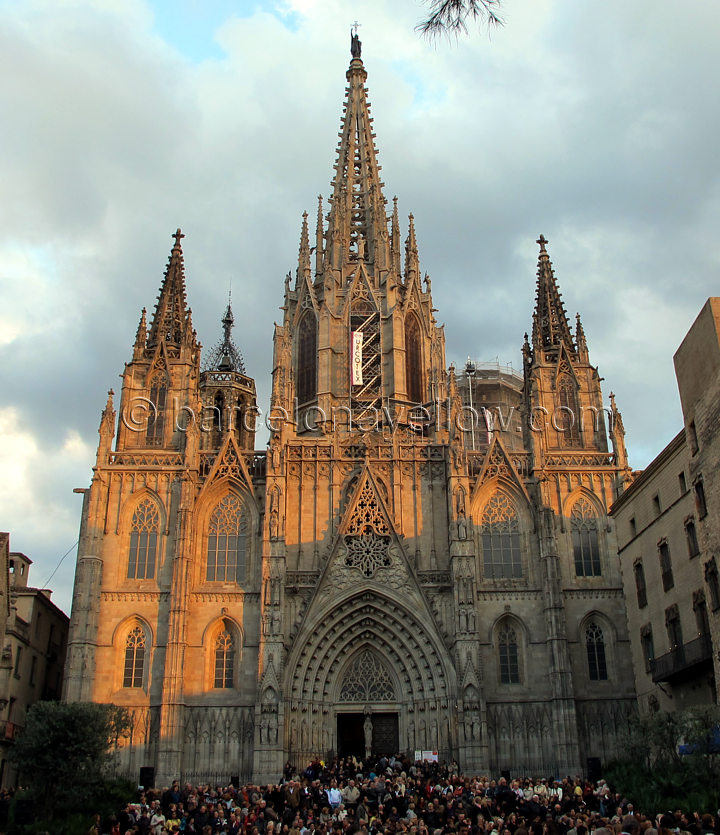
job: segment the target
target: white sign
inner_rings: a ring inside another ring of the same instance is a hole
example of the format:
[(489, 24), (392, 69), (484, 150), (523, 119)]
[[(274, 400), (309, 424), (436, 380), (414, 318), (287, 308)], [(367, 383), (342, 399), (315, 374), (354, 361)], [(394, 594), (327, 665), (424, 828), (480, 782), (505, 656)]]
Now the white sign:
[(351, 334), (351, 385), (363, 385), (362, 364), (363, 331), (353, 331)]

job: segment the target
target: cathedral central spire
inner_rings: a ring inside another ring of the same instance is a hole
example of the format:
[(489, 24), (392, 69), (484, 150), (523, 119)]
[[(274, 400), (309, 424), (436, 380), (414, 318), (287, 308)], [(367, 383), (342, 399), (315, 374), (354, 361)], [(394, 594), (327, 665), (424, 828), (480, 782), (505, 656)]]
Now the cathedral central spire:
[(361, 48), (357, 34), (353, 34), (351, 45), (352, 58), (346, 77), (348, 82), (332, 187), (330, 220), (327, 232), (329, 266), (337, 269), (350, 260), (363, 260), (383, 269), (389, 263), (387, 219), (380, 175), (369, 104), (365, 85), (367, 74), (360, 56)]

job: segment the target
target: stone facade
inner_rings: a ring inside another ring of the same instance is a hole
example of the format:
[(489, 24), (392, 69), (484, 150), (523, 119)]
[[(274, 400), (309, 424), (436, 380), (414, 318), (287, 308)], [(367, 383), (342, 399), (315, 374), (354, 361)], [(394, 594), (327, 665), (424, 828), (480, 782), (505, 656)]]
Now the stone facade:
[(698, 524), (689, 476), (688, 452), (683, 429), (634, 481), (611, 509), (617, 525), (620, 558), (624, 578), (629, 631), (633, 650), (633, 665), (639, 705), (643, 713), (680, 709), (714, 702), (716, 697), (708, 624), (708, 611), (703, 570), (704, 559), (699, 543)]
[(0, 787), (5, 788), (18, 785), (18, 767), (8, 761), (8, 755), (18, 732), (23, 727), (27, 710), (34, 703), (41, 700), (57, 700), (61, 696), (68, 631), (69, 619), (51, 600), (51, 591), (28, 586), (31, 561), (25, 554), (9, 551), (6, 571), (9, 578), (9, 605), (0, 659)]
[[(444, 330), (435, 321), (430, 278), (421, 274), (412, 215), (402, 243), (397, 200), (388, 214), (379, 173), (362, 60), (352, 57), (328, 214), (321, 197), (312, 249), (307, 214), (303, 217), (297, 273), (286, 277), (282, 324), (276, 325), (268, 450), (257, 453), (247, 419), (254, 411), (254, 391), (228, 333), (201, 373), (199, 349), (187, 308), (179, 231), (149, 329), (143, 312), (131, 361), (125, 368), (118, 417), (111, 394), (102, 417), (97, 462), (84, 502), (66, 677), (66, 698), (111, 701), (131, 708), (135, 726), (123, 754), (127, 771), (153, 766), (157, 784), (174, 778), (276, 780), (288, 758), (300, 767), (314, 754), (433, 750), (469, 771), (505, 769), (552, 773), (580, 773), (590, 757), (610, 758), (635, 701), (615, 533), (607, 512), (629, 477), (620, 416), (614, 405), (604, 410), (598, 372), (591, 364), (581, 323), (571, 331), (542, 235), (532, 336), (524, 340), (522, 373), (503, 380), (471, 374), (473, 388), (445, 364)], [(469, 398), (478, 404), (510, 403), (521, 419), (467, 436)]]
[(674, 361), (684, 418), (685, 427), (633, 482), (616, 502), (611, 512), (616, 521), (639, 705), (644, 712), (680, 709), (717, 702), (718, 654), (720, 647), (720, 589), (716, 559), (720, 542), (719, 516), (720, 492), (720, 298), (709, 298), (675, 355)]

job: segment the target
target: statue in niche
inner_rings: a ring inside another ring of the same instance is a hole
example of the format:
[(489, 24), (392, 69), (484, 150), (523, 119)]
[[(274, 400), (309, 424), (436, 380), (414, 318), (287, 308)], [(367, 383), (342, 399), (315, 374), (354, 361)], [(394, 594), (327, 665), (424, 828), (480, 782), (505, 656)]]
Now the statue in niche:
[(373, 728), (370, 708), (366, 707), (364, 712), (365, 714), (365, 718), (363, 726), (365, 747), (365, 759), (369, 758), (371, 756), (372, 744), (372, 736)]
[(274, 714), (272, 714), (269, 721), (268, 728), (268, 743), (276, 744), (278, 740), (278, 729), (277, 716)]
[(278, 529), (279, 525), (278, 520), (278, 513), (276, 509), (272, 509), (270, 513), (269, 525), (270, 539), (274, 541), (278, 539)]
[(459, 513), (457, 525), (458, 529), (458, 538), (461, 540), (467, 540), (467, 523), (464, 510), (461, 510)]

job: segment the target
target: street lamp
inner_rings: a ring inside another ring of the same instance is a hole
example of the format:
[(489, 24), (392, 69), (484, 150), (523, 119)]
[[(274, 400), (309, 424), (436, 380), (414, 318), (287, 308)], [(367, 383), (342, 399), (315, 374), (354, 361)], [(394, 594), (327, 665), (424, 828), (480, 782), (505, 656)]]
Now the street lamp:
[(475, 419), (475, 414), (473, 409), (472, 388), (473, 379), (476, 372), (476, 366), (469, 356), (468, 356), (465, 368), (466, 376), (468, 380), (469, 394), (469, 403), (471, 415), (471, 442), (472, 450), (475, 451), (475, 439), (474, 435)]

